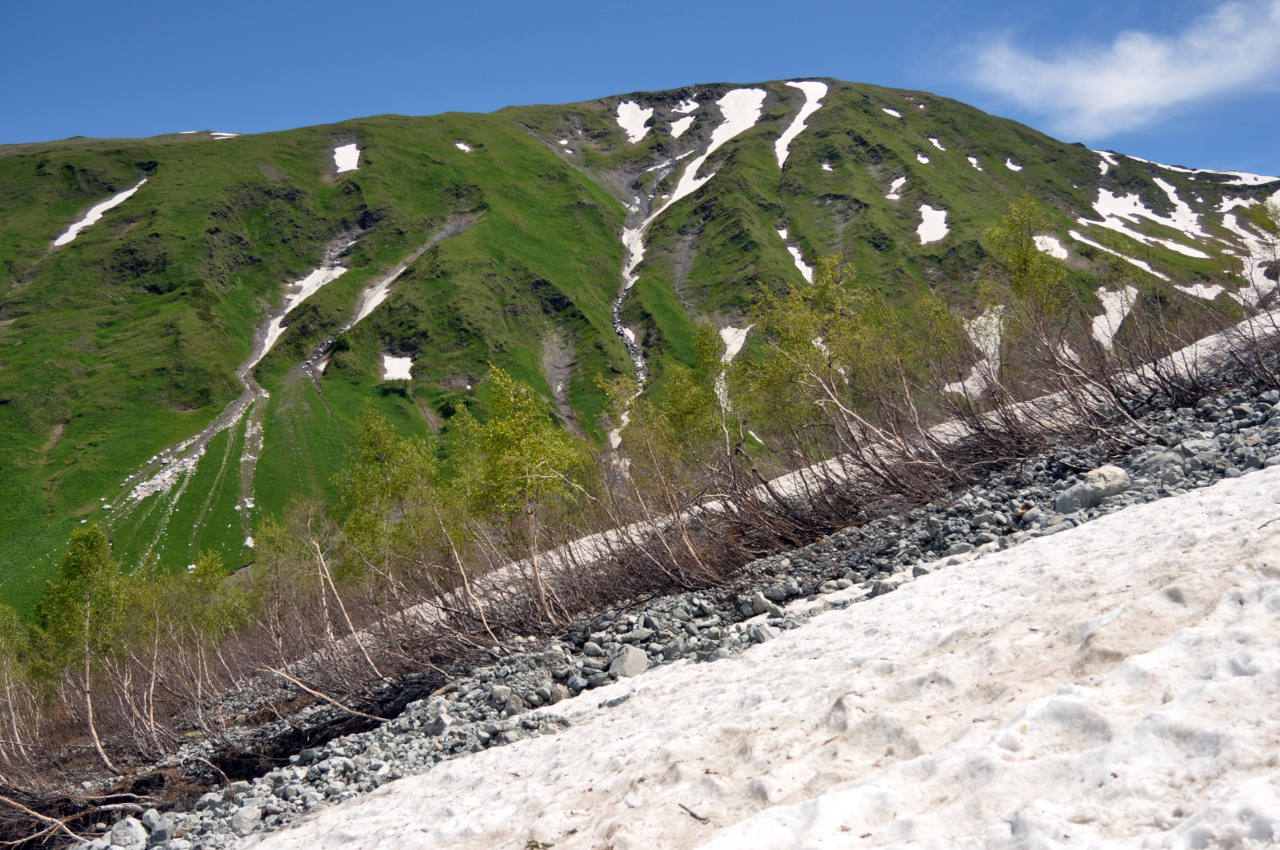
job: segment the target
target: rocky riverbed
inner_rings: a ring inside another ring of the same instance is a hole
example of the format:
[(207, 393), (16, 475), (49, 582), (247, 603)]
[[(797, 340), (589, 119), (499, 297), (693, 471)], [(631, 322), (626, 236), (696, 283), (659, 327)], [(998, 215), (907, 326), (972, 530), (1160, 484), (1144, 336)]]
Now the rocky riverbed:
[(990, 552), (1063, 531), (1128, 506), (1177, 494), (1280, 462), (1280, 393), (1245, 387), (1191, 408), (1153, 412), (1129, 437), (1139, 445), (1123, 457), (1109, 457), (1103, 445), (1071, 447), (1030, 459), (951, 500), (833, 534), (807, 547), (753, 562), (735, 591), (706, 590), (667, 597), (580, 621), (551, 641), (518, 640), (492, 649), (493, 663), (474, 670), (427, 697), (410, 703), (392, 722), (295, 753), (287, 764), (250, 781), (234, 782), (202, 796), (189, 812), (150, 812), (117, 822), (93, 848), (226, 847), (250, 833), (277, 829), (326, 804), (355, 797), (401, 777), (426, 771), (443, 760), (563, 729), (569, 722), (547, 707), (569, 697), (677, 660), (713, 662), (802, 626), (815, 613), (889, 593), (925, 572), (924, 562), (954, 570)]

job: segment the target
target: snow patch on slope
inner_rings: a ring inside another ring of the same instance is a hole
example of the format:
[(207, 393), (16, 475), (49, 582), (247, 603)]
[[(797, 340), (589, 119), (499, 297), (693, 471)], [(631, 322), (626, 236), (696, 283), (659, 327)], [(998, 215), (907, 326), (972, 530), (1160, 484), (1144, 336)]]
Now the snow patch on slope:
[(932, 207), (926, 204), (922, 204), (919, 209), (921, 216), (921, 221), (916, 231), (922, 245), (943, 239), (949, 231), (946, 221), (946, 210)]
[(335, 147), (332, 154), (337, 173), (343, 173), (357, 170), (359, 158), (361, 151), (355, 143)]
[(671, 137), (678, 138), (686, 132), (691, 127), (696, 117), (691, 115), (676, 119), (671, 125)]
[(959, 394), (971, 399), (977, 399), (989, 385), (993, 384), (999, 372), (1001, 357), (1002, 324), (1004, 311), (1002, 306), (997, 305), (989, 308), (981, 314), (963, 323), (972, 344), (982, 355), (981, 359), (972, 366), (968, 375), (961, 381), (948, 383), (943, 387), (943, 392)]
[(791, 123), (775, 142), (775, 152), (779, 168), (782, 167), (789, 154), (789, 145), (806, 127), (806, 120), (819, 109), (828, 89), (827, 84), (815, 81), (790, 81), (785, 85), (802, 91), (805, 96), (805, 102)]
[(1197, 283), (1193, 285), (1175, 285), (1174, 288), (1189, 296), (1209, 301), (1214, 300), (1219, 295), (1227, 289), (1220, 285), (1209, 285), (1201, 283)]
[(978, 160), (975, 156), (970, 155), (966, 157), (967, 160), (975, 170), (984, 171), (980, 164)]
[(646, 220), (644, 227), (673, 204), (694, 192), (714, 176), (714, 172), (702, 178), (697, 176), (698, 171), (713, 152), (731, 139), (755, 125), (760, 117), (766, 93), (763, 89), (734, 89), (716, 101), (725, 120), (713, 130), (707, 149), (686, 167), (669, 199)]
[(1122, 259), (1150, 274), (1162, 280), (1171, 280), (1168, 276), (1153, 269), (1147, 262), (1130, 257), (1101, 244), (1086, 238), (1077, 231), (1072, 230), (1068, 235), (1074, 240)]
[(1010, 157), (1005, 160), (1005, 165), (1009, 170), (1017, 172), (1022, 170), (1023, 166), (1014, 162)]
[(1103, 217), (1099, 222), (1081, 218), (1079, 223), (1087, 225), (1094, 224), (1115, 231), (1143, 244), (1158, 245), (1185, 255), (1205, 260), (1210, 256), (1198, 249), (1173, 240), (1150, 236), (1127, 227), (1125, 223), (1137, 223), (1141, 217), (1186, 234), (1193, 238), (1206, 236), (1199, 223), (1199, 216), (1177, 196), (1175, 187), (1155, 177), (1155, 181), (1176, 205), (1173, 215), (1168, 217), (1162, 216), (1147, 208), (1136, 194), (1120, 196), (1105, 189), (1099, 189), (1098, 196), (1092, 207)]
[(1050, 235), (1035, 235), (1034, 242), (1037, 249), (1042, 252), (1057, 259), (1064, 260), (1068, 259), (1068, 252), (1061, 242), (1058, 238)]
[(930, 160), (928, 156), (927, 156), (921, 152), (916, 152), (915, 156), (918, 161), (922, 164), (929, 164)]
[(468, 144), (462, 141), (455, 141), (454, 145), (456, 148), (465, 153), (469, 153), (473, 151), (473, 148)]
[(345, 273), (348, 269), (342, 266), (325, 264), (319, 267), (300, 280), (286, 284), (282, 310), (272, 318), (267, 327), (263, 347), (255, 359), (251, 358), (250, 367), (255, 366), (273, 347), (285, 330), (284, 320), (289, 313), (320, 289)]
[(133, 186), (92, 207), (84, 217), (70, 225), (67, 230), (55, 239), (53, 244), (60, 247), (73, 241), (79, 234), (83, 230), (100, 220), (104, 213), (119, 205), (132, 196), (147, 182), (147, 178), (143, 178)]
[(798, 247), (792, 245), (787, 243), (788, 233), (787, 229), (783, 228), (777, 230), (778, 235), (783, 241), (785, 246), (792, 257), (796, 267), (807, 282), (812, 283), (814, 271), (812, 267), (805, 263), (803, 256)]
[(928, 137), (928, 141), (940, 151), (946, 151), (946, 149), (936, 137)]
[(396, 357), (389, 354), (384, 354), (382, 360), (383, 364), (382, 375), (382, 380), (411, 380), (412, 357)]
[(1105, 350), (1110, 351), (1113, 346), (1113, 340), (1124, 319), (1132, 309), (1139, 293), (1137, 288), (1131, 285), (1119, 290), (1109, 290), (1101, 289), (1096, 292), (1104, 312), (1093, 319), (1091, 329), (1092, 337), (1098, 341)]
[(616, 114), (616, 120), (619, 126), (626, 132), (629, 142), (633, 144), (641, 140), (648, 132), (647, 122), (652, 118), (654, 111), (653, 107), (643, 108), (633, 101), (623, 101), (618, 104)]
[(901, 113), (893, 109), (885, 107), (881, 107), (882, 111), (887, 114), (893, 117), (901, 119), (902, 117)]

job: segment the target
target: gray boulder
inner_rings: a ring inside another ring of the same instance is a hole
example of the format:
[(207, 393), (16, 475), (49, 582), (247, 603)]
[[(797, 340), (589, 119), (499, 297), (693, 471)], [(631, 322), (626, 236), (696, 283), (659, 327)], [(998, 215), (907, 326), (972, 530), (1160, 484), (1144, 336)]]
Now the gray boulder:
[(1096, 507), (1105, 499), (1123, 492), (1131, 486), (1129, 475), (1122, 469), (1113, 465), (1105, 465), (1086, 473), (1083, 480), (1059, 494), (1055, 502), (1055, 509), (1058, 513), (1067, 514), (1084, 509)]
[(624, 645), (614, 657), (609, 668), (610, 673), (619, 677), (630, 677), (644, 672), (648, 667), (648, 657), (644, 650), (631, 645)]
[(147, 830), (140, 821), (132, 817), (126, 817), (112, 826), (109, 834), (110, 846), (122, 850), (144, 850), (147, 844), (148, 836)]

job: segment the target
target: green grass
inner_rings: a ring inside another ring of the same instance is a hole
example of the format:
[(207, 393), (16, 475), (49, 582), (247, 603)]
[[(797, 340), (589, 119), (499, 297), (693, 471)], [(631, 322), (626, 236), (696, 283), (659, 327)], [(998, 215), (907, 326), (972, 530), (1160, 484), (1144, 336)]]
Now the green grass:
[[(668, 105), (692, 92), (656, 96), (655, 130), (631, 145), (613, 119), (614, 101), (507, 109), (490, 115), (384, 116), (222, 141), (181, 135), (138, 140), (78, 140), (0, 148), (0, 474), (0, 598), (28, 611), (70, 530), (119, 499), (121, 483), (157, 451), (201, 430), (240, 392), (233, 370), (249, 353), (252, 332), (280, 299), (283, 285), (313, 270), (330, 240), (358, 228), (363, 236), (343, 262), (350, 270), (289, 315), (287, 333), (258, 368), (258, 380), (271, 393), (252, 521), (279, 514), (292, 499), (331, 499), (358, 414), (369, 399), (406, 433), (448, 432), (448, 419), (461, 405), (485, 406), (484, 375), (491, 362), (549, 395), (540, 352), (552, 333), (573, 349), (567, 396), (578, 427), (599, 441), (605, 399), (595, 379), (630, 372), (630, 361), (611, 328), (611, 303), (619, 285), (628, 180), (655, 162), (682, 154), (719, 121), (711, 102), (725, 89), (700, 86), (698, 99), (711, 109), (682, 140), (670, 139)], [(1250, 192), (1125, 159), (1104, 178), (1092, 152), (928, 93), (835, 83), (779, 173), (772, 145), (803, 99), (795, 90), (771, 83), (762, 121), (718, 150), (704, 170), (717, 176), (654, 222), (624, 320), (645, 332), (655, 392), (669, 363), (691, 364), (694, 323), (739, 321), (758, 286), (777, 290), (800, 279), (776, 229), (783, 226), (808, 259), (840, 252), (858, 269), (857, 283), (894, 295), (928, 287), (968, 313), (985, 267), (982, 236), (1024, 192), (1042, 200), (1060, 238), (1091, 210), (1099, 186), (1137, 194), (1156, 211), (1170, 208), (1154, 174), (1211, 210), (1223, 196)], [(217, 438), (177, 502), (156, 498), (115, 523), (117, 551), (127, 564), (142, 556), (168, 516), (161, 561), (178, 569), (203, 548), (220, 550), (228, 564), (250, 560), (236, 503), (242, 428)], [(349, 320), (359, 290), (459, 220), (469, 224), (412, 263), (385, 304), (344, 336), (317, 391), (294, 367)], [(1121, 239), (1119, 249), (1186, 283), (1221, 278), (1222, 256), (1201, 260)], [(66, 247), (51, 250), (52, 240), (88, 208), (146, 176), (147, 184)], [(915, 235), (921, 203), (945, 207), (951, 232), (943, 242), (921, 246)], [(412, 383), (383, 384), (379, 360), (385, 351), (414, 358)], [(359, 171), (333, 175), (331, 149), (354, 140), (362, 149)], [(1083, 292), (1098, 283), (1097, 269), (1078, 262), (1070, 281)], [(900, 202), (883, 198), (892, 178), (909, 177)], [(1183, 237), (1145, 221), (1134, 227), (1155, 237)], [(671, 191), (683, 165), (658, 190)]]

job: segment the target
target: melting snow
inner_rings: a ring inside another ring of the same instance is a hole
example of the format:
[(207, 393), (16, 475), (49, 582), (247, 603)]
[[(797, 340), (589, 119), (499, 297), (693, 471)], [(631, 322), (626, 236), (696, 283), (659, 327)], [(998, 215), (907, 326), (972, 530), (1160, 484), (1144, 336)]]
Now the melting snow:
[(623, 101), (618, 104), (616, 114), (617, 123), (626, 132), (629, 142), (634, 144), (644, 138), (648, 131), (647, 123), (652, 117), (654, 113), (654, 108), (643, 108), (633, 101)]
[(928, 156), (920, 152), (916, 152), (916, 159), (922, 164), (929, 164), (930, 160)]
[(1116, 155), (1108, 151), (1095, 150), (1094, 152), (1101, 160), (1098, 165), (1100, 174), (1106, 175), (1111, 167), (1117, 166)]
[(1053, 236), (1047, 235), (1036, 235), (1033, 239), (1038, 250), (1051, 256), (1058, 259), (1065, 260), (1068, 256), (1068, 252), (1059, 239)]
[(1225, 287), (1218, 285), (1207, 285), (1202, 283), (1198, 283), (1193, 285), (1174, 285), (1176, 289), (1190, 296), (1210, 301), (1214, 300), (1220, 294), (1225, 291)]
[(473, 148), (464, 142), (460, 141), (455, 141), (455, 147), (461, 151), (468, 153), (472, 152)]
[(922, 245), (940, 240), (946, 236), (949, 230), (946, 224), (946, 209), (936, 209), (926, 204), (920, 206), (921, 221), (916, 230)]
[(946, 149), (940, 142), (937, 138), (933, 137), (928, 137), (928, 141), (932, 143), (939, 151), (945, 151)]
[(1005, 162), (1006, 167), (1010, 170), (1017, 172), (1022, 170), (1023, 166), (1020, 165), (1014, 162), (1011, 158), (1007, 158)]
[(699, 178), (697, 172), (715, 150), (739, 134), (754, 126), (759, 119), (766, 94), (763, 89), (734, 89), (716, 101), (725, 120), (712, 133), (708, 147), (702, 154), (690, 162), (682, 174), (675, 189), (665, 204), (648, 217), (646, 225), (674, 203), (691, 194), (713, 177), (715, 173)]
[(1088, 245), (1122, 259), (1156, 277), (1166, 281), (1171, 279), (1167, 276), (1153, 269), (1147, 262), (1130, 257), (1110, 248), (1086, 238), (1077, 231), (1072, 230), (1068, 235), (1073, 239), (1083, 244)]
[(679, 114), (687, 115), (693, 113), (699, 108), (699, 103), (695, 100), (690, 99), (683, 101), (673, 108), (673, 111)]
[(337, 173), (342, 173), (357, 170), (360, 150), (356, 144), (349, 144), (341, 146), (335, 147), (333, 151), (333, 158), (336, 168)]
[(907, 181), (907, 176), (901, 176), (892, 180), (889, 193), (885, 194), (886, 199), (893, 200), (900, 200), (901, 196), (901, 190)]
[(1139, 293), (1137, 287), (1126, 286), (1122, 289), (1114, 291), (1099, 289), (1096, 294), (1102, 305), (1103, 313), (1093, 319), (1091, 332), (1093, 337), (1109, 352), (1113, 346), (1113, 340), (1124, 319), (1132, 309)]
[(1240, 225), (1235, 215), (1228, 213), (1222, 219), (1224, 227), (1237, 236), (1243, 244), (1243, 255), (1241, 259), (1244, 269), (1245, 286), (1235, 292), (1230, 292), (1230, 297), (1245, 306), (1257, 307), (1263, 299), (1277, 288), (1277, 282), (1266, 278), (1262, 268), (1268, 263), (1277, 260), (1280, 253), (1280, 247), (1269, 239), (1261, 237)]
[(147, 181), (145, 177), (133, 186), (92, 207), (83, 218), (75, 222), (62, 234), (54, 240), (54, 246), (61, 246), (69, 243), (75, 239), (81, 231), (92, 225), (101, 219), (104, 213), (124, 202), (140, 189)]
[(967, 156), (966, 158), (973, 168), (977, 170), (981, 171), (983, 170), (978, 160), (975, 156)]
[(789, 154), (789, 145), (806, 127), (806, 120), (818, 110), (828, 90), (827, 84), (815, 81), (802, 82), (792, 81), (786, 83), (787, 86), (801, 90), (805, 96), (805, 102), (791, 123), (775, 142), (775, 152), (779, 168), (782, 167)]
[(678, 138), (686, 132), (691, 126), (696, 117), (691, 115), (678, 119), (671, 124), (671, 137)]
[(803, 256), (797, 246), (790, 245), (786, 242), (788, 235), (787, 229), (777, 229), (778, 234), (783, 241), (785, 246), (792, 257), (795, 265), (807, 282), (812, 283), (813, 279), (813, 268), (804, 262)]
[(220, 140), (238, 137), (240, 134), (236, 133), (220, 132), (210, 132), (210, 137), (215, 140)]
[(1101, 188), (1093, 207), (1103, 218), (1101, 222), (1093, 222), (1087, 219), (1078, 220), (1083, 224), (1096, 224), (1115, 231), (1144, 244), (1156, 244), (1191, 257), (1207, 259), (1209, 254), (1171, 239), (1153, 237), (1126, 227), (1124, 221), (1136, 223), (1139, 218), (1144, 218), (1195, 237), (1205, 235), (1199, 224), (1199, 217), (1177, 195), (1173, 186), (1156, 177), (1155, 181), (1175, 203), (1174, 214), (1170, 217), (1164, 217), (1145, 207), (1136, 194), (1118, 196), (1107, 190)]
[[(721, 362), (726, 368), (741, 350), (747, 338), (749, 332), (753, 326), (749, 325), (743, 328), (727, 327), (722, 328), (719, 333), (725, 345), (725, 350), (721, 358)], [(715, 382), (715, 392), (721, 406), (727, 410), (729, 406), (725, 369), (722, 369)]]
[(269, 352), (285, 330), (283, 321), (290, 312), (322, 287), (336, 279), (347, 271), (346, 267), (322, 265), (300, 280), (286, 285), (283, 311), (272, 319), (268, 325), (263, 348), (257, 359), (251, 362), (251, 368)]
[(382, 380), (411, 380), (412, 357), (396, 357), (385, 353), (382, 359), (383, 363)]
[(891, 108), (881, 107), (882, 111), (887, 114), (893, 117), (898, 118), (902, 117), (901, 113)]

